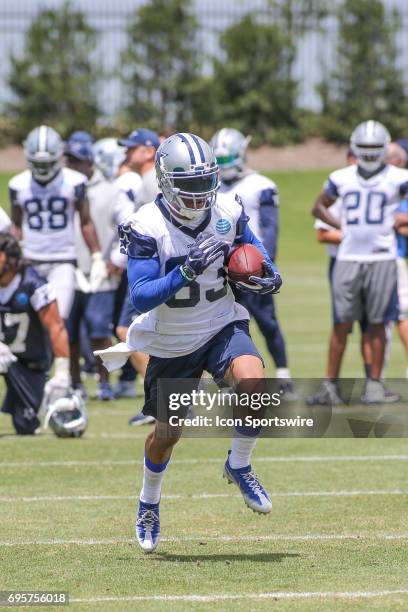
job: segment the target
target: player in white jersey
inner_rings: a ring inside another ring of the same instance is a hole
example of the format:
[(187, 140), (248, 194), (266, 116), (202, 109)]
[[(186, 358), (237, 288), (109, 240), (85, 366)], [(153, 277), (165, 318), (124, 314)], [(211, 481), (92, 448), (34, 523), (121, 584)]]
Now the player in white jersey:
[[(253, 291), (265, 293), (277, 291), (282, 283), (267, 252), (248, 226), (248, 219), (239, 201), (232, 205), (223, 194), (218, 194), (218, 168), (213, 151), (205, 141), (193, 134), (177, 133), (163, 142), (156, 153), (156, 170), (161, 191), (154, 202), (145, 205), (120, 228), (122, 248), (128, 256), (128, 279), (133, 305), (141, 314), (132, 324), (127, 335), (127, 346), (114, 347), (101, 355), (107, 367), (120, 366), (131, 350), (145, 350), (150, 356), (145, 381), (145, 398), (144, 413), (157, 417), (155, 428), (146, 439), (143, 486), (140, 496), (136, 531), (139, 544), (145, 552), (151, 552), (157, 546), (160, 534), (159, 507), (161, 484), (173, 447), (180, 435), (180, 429), (170, 422), (167, 402), (158, 405), (158, 398), (164, 396), (158, 388), (159, 379), (172, 378), (179, 386), (186, 377), (194, 387), (205, 369), (217, 380), (224, 379), (240, 392), (244, 389), (249, 393), (263, 380), (263, 362), (249, 335), (247, 310), (236, 302), (225, 275), (224, 258), (232, 245), (244, 242), (254, 243), (263, 253), (265, 274), (262, 278), (252, 276)], [(247, 505), (257, 512), (268, 513), (271, 509), (270, 499), (251, 468), (250, 457), (260, 430), (246, 427), (235, 436), (224, 469), (225, 477), (239, 487)]]
[[(87, 285), (91, 269), (91, 258), (82, 236), (79, 215), (75, 217), (76, 231), (76, 249), (79, 270), (83, 273), (82, 286), (83, 291), (77, 290), (74, 303), (67, 325), (70, 337), (71, 349), (71, 370), (73, 386), (82, 390), (79, 365), (80, 343), (80, 324), (84, 322), (93, 350), (103, 349), (112, 345), (113, 324), (116, 294), (120, 281), (120, 276), (111, 261), (112, 245), (117, 236), (117, 226), (128, 216), (133, 208), (123, 210), (118, 206), (115, 187), (105, 179), (101, 171), (95, 167), (92, 143), (89, 135), (87, 140), (78, 140), (74, 133), (68, 140), (65, 147), (66, 166), (85, 175), (88, 179), (87, 192), (90, 208), (90, 214), (95, 226), (103, 257), (109, 273), (97, 291), (89, 293), (91, 286)], [(113, 399), (113, 390), (109, 383), (109, 376), (104, 368), (99, 367), (99, 386), (97, 394), (98, 399), (108, 401)]]
[[(127, 165), (139, 174), (142, 180), (140, 188), (135, 195), (136, 210), (155, 199), (158, 193), (158, 187), (155, 166), (155, 155), (160, 143), (157, 133), (145, 128), (139, 128), (131, 133), (129, 137), (118, 141), (121, 146), (127, 147)], [(128, 329), (132, 321), (138, 314), (134, 308), (127, 290), (116, 330), (117, 336), (121, 341), (125, 341)], [(134, 380), (125, 380), (121, 375), (115, 388), (115, 397), (127, 397), (134, 392)], [(131, 360), (137, 372), (144, 376), (146, 370), (148, 358), (139, 352), (132, 355)], [(153, 417), (139, 413), (129, 419), (129, 424), (137, 426), (154, 422)]]
[[(250, 139), (234, 128), (224, 128), (215, 133), (210, 143), (214, 149), (220, 171), (221, 182), (220, 193), (225, 194), (233, 206), (236, 194), (238, 194), (249, 217), (249, 226), (255, 235), (259, 237), (267, 250), (272, 261), (276, 258), (279, 224), (278, 214), (279, 206), (279, 198), (277, 186), (272, 180), (248, 168), (246, 162), (246, 152)], [(268, 348), (276, 367), (276, 377), (281, 380), (281, 389), (282, 397), (287, 401), (295, 400), (299, 398), (294, 391), (289, 370), (285, 342), (276, 315), (275, 305), (272, 295), (256, 295), (237, 291), (236, 296), (237, 300), (246, 307), (257, 323), (265, 339)]]
[[(395, 217), (401, 199), (408, 191), (408, 171), (386, 164), (387, 148), (390, 140), (389, 133), (383, 125), (374, 121), (368, 121), (357, 126), (351, 137), (351, 146), (358, 165), (348, 166), (331, 174), (322, 193), (318, 197), (312, 212), (316, 217), (334, 227), (341, 229), (342, 236), (333, 277), (333, 301), (338, 321), (335, 325), (332, 346), (334, 358), (328, 365), (328, 380), (336, 385), (348, 335), (354, 320), (360, 320), (364, 311), (368, 320), (372, 354), (371, 376), (367, 380), (362, 400), (366, 403), (384, 402), (387, 398), (381, 378), (385, 348), (385, 323), (397, 315), (397, 295)], [(331, 215), (328, 209), (338, 197), (341, 202), (341, 217), (340, 222)]]
[(61, 317), (68, 318), (74, 296), (76, 254), (75, 249), (74, 214), (77, 209), (81, 220), (81, 229), (86, 243), (92, 254), (91, 285), (96, 289), (107, 275), (94, 225), (89, 214), (89, 206), (86, 196), (86, 176), (61, 166), (63, 146), (60, 136), (51, 128), (43, 125), (30, 132), (24, 144), (29, 169), (13, 177), (9, 183), (9, 190), (15, 235), (23, 240), (23, 256), (30, 261), (38, 272), (54, 285)]

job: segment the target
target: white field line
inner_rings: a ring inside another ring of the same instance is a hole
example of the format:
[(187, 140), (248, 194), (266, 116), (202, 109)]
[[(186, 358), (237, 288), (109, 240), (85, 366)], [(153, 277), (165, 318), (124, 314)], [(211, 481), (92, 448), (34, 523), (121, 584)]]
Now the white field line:
[[(254, 457), (254, 463), (261, 462), (271, 463), (312, 462), (316, 462), (367, 461), (408, 461), (408, 454), (402, 454), (400, 455), (356, 455), (322, 456), (287, 456), (285, 457), (273, 456)], [(64, 467), (96, 466), (133, 465), (139, 465), (143, 464), (143, 460), (68, 460), (52, 461), (0, 462), (0, 469), (3, 467), (17, 467), (22, 468), (59, 466)], [(206, 465), (212, 463), (223, 464), (225, 457), (221, 458), (191, 459), (175, 459), (170, 462), (175, 465), (182, 465), (199, 464)]]
[(187, 595), (161, 595), (139, 596), (103, 596), (87, 598), (70, 598), (70, 603), (96, 603), (119, 602), (131, 602), (156, 601), (171, 602), (175, 601), (208, 602), (212, 602), (234, 600), (266, 600), (271, 599), (275, 600), (284, 599), (357, 599), (361, 598), (366, 599), (380, 597), (385, 597), (395, 595), (404, 595), (408, 594), (408, 588), (400, 588), (402, 589), (374, 591), (332, 591), (327, 592), (323, 591), (317, 592), (298, 592), (282, 591), (258, 593), (226, 594), (204, 595), (191, 594)]
[[(224, 536), (220, 535), (210, 536), (206, 534), (199, 536), (162, 537), (161, 542), (173, 543), (188, 542), (198, 542), (202, 544), (210, 542), (243, 542), (286, 541), (292, 542), (311, 541), (339, 541), (354, 540), (356, 541), (367, 540), (403, 541), (408, 540), (408, 533), (393, 533), (373, 532), (365, 534), (364, 533), (348, 534), (308, 534), (292, 535), (278, 534), (268, 535)], [(31, 546), (36, 546), (40, 545), (49, 546), (72, 545), (101, 546), (121, 544), (136, 544), (136, 538), (109, 538), (95, 539), (73, 539), (21, 540), (6, 540), (0, 541), (0, 547)]]
[[(393, 496), (408, 495), (408, 491), (396, 490), (355, 490), (351, 491), (315, 491), (273, 492), (271, 498), (312, 497), (334, 497), (369, 496), (385, 496), (389, 495)], [(62, 496), (30, 496), (14, 497), (0, 496), (0, 503), (11, 503), (16, 502), (21, 503), (75, 501), (123, 500), (136, 501), (138, 496), (120, 495), (84, 495)], [(212, 499), (221, 498), (241, 497), (241, 494), (215, 493), (201, 493), (189, 495), (175, 494), (163, 495), (162, 498), (172, 500)]]

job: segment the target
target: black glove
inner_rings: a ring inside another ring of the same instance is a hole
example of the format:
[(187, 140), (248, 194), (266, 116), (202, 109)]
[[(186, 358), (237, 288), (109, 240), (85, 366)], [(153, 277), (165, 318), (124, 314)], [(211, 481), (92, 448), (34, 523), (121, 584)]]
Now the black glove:
[(181, 267), (182, 274), (188, 280), (192, 280), (197, 276), (203, 273), (215, 260), (221, 256), (226, 257), (229, 247), (227, 242), (218, 240), (213, 235), (200, 233), (195, 242), (190, 246), (186, 261)]
[(275, 272), (267, 261), (263, 260), (263, 266), (266, 274), (262, 277), (252, 276), (249, 277), (249, 281), (254, 284), (252, 285), (248, 283), (239, 282), (235, 283), (235, 286), (242, 291), (251, 293), (262, 294), (272, 293), (273, 294), (278, 293), (282, 284), (282, 280), (279, 273)]

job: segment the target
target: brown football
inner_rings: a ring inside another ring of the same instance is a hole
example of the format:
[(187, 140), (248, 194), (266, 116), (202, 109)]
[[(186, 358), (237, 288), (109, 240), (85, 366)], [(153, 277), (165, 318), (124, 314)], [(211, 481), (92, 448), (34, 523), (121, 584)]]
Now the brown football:
[(235, 249), (230, 256), (228, 263), (228, 277), (234, 282), (239, 282), (250, 283), (249, 276), (255, 276), (262, 277), (264, 273), (263, 265), (264, 256), (253, 244), (243, 244)]

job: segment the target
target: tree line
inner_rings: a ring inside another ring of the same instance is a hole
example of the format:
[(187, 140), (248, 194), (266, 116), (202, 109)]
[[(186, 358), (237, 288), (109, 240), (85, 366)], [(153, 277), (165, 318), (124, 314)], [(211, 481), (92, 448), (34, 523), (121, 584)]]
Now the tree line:
[[(31, 128), (44, 121), (52, 125), (64, 136), (77, 129), (86, 129), (101, 136), (114, 130), (122, 134), (142, 124), (156, 130), (165, 128), (197, 132), (208, 138), (217, 128), (227, 125), (252, 135), (254, 143), (284, 144), (302, 140), (309, 135), (320, 135), (336, 142), (346, 141), (352, 128), (360, 121), (371, 117), (383, 121), (394, 135), (403, 135), (407, 105), (403, 76), (398, 67), (396, 41), (400, 20), (396, 11), (386, 13), (381, 0), (339, 0), (335, 6), (328, 0), (269, 0), (269, 18), (250, 11), (222, 32), (219, 39), (219, 52), (216, 57), (207, 56), (198, 42), (199, 25), (190, 0), (150, 0), (135, 11), (127, 29), (127, 45), (122, 53), (118, 75), (123, 81), (124, 102), (112, 126), (100, 121), (102, 113), (98, 86), (104, 74), (101, 66), (92, 58), (99, 34), (89, 24), (84, 13), (67, 2), (61, 8), (41, 10), (28, 29), (23, 53), (12, 57), (8, 84), (13, 94), (13, 101), (5, 106), (0, 121), (0, 133), (6, 138), (21, 140)], [(323, 107), (321, 113), (314, 113), (298, 107), (298, 83), (293, 76), (297, 42), (309, 28), (319, 28), (329, 10), (337, 16), (338, 28), (335, 69), (317, 86)], [(212, 69), (202, 70), (205, 61)]]

